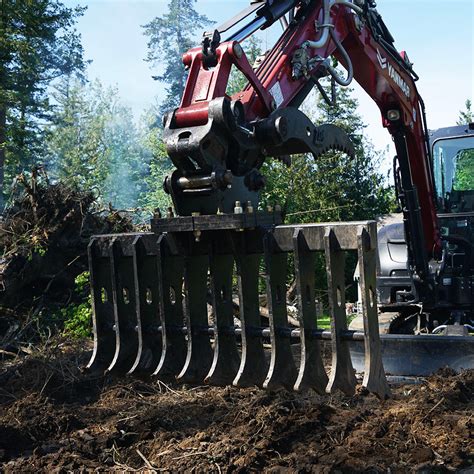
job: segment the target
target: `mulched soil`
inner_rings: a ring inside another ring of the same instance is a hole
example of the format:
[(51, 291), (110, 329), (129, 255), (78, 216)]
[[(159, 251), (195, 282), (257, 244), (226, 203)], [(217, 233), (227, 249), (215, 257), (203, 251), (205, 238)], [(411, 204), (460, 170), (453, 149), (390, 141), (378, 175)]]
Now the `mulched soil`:
[(77, 369), (86, 362), (88, 355), (83, 342), (51, 341), (44, 348), (31, 350), (29, 355), (3, 360), (0, 364), (0, 468), (5, 473), (92, 471), (200, 471), (335, 472), (473, 472), (474, 370), (457, 375), (446, 369), (418, 384), (393, 386), (393, 399), (382, 401), (361, 392), (350, 398), (341, 395), (324, 397), (311, 393), (267, 392), (256, 389), (193, 387), (147, 380), (90, 376)]

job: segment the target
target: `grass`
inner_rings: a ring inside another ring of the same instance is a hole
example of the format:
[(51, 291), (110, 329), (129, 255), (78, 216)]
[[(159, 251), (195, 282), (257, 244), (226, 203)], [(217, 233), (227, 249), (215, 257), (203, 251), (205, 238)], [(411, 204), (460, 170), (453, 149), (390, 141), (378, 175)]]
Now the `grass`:
[(330, 329), (331, 325), (330, 319), (329, 315), (324, 315), (317, 318), (317, 327), (320, 329)]
[[(323, 315), (317, 318), (317, 327), (320, 329), (330, 329), (331, 325), (330, 315)], [(347, 317), (347, 324), (349, 325), (352, 320), (354, 319), (355, 315), (350, 315), (348, 316)]]

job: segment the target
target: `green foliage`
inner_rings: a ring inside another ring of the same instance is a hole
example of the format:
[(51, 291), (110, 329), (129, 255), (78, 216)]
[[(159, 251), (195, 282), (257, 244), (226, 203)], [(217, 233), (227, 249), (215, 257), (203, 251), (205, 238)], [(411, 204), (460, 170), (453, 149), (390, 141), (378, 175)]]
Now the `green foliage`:
[(74, 298), (76, 302), (70, 304), (66, 307), (60, 309), (56, 318), (62, 321), (64, 325), (64, 334), (76, 338), (91, 337), (92, 333), (92, 316), (91, 299), (89, 295), (89, 272), (84, 272), (76, 277), (75, 282)]
[(54, 177), (61, 180), (71, 181), (82, 189), (90, 189), (105, 180), (107, 171), (107, 148), (104, 142), (106, 128), (116, 104), (116, 91), (112, 89), (105, 92), (98, 81), (89, 87), (79, 81), (66, 78), (57, 85), (53, 94), (56, 103), (54, 120), (50, 128), (50, 137), (48, 141), (48, 169)]
[(148, 38), (148, 48), (147, 61), (154, 66), (164, 66), (161, 74), (153, 78), (166, 84), (166, 97), (160, 106), (160, 115), (177, 107), (183, 93), (187, 75), (182, 60), (182, 55), (196, 44), (194, 36), (212, 22), (204, 15), (200, 15), (194, 8), (195, 0), (170, 0), (167, 9), (167, 13), (154, 19), (144, 26), (145, 34)]
[(131, 111), (120, 102), (116, 88), (104, 88), (98, 80), (89, 85), (69, 78), (62, 81), (56, 88), (54, 95), (56, 102), (56, 114), (53, 124), (49, 127), (48, 154), (48, 168), (52, 176), (65, 182), (71, 182), (83, 189), (96, 188), (100, 195), (100, 200), (105, 204), (111, 203), (115, 208), (126, 209), (135, 207), (139, 198), (148, 191), (147, 178), (152, 153), (142, 133), (134, 123)]
[(44, 247), (39, 243), (32, 247), (31, 253), (30, 253), (27, 258), (29, 262), (33, 260), (35, 255), (37, 255), (41, 257), (43, 257), (46, 255), (47, 251), (48, 250)]
[(84, 8), (66, 8), (63, 3), (57, 0), (37, 0), (33, 1), (1, 0), (0, 5), (0, 198), (5, 192), (3, 185), (5, 172), (7, 183), (23, 168), (30, 167), (41, 158), (44, 136), (42, 124), (50, 118), (51, 106), (48, 96), (48, 87), (58, 77), (80, 73), (84, 70), (83, 52), (79, 35), (74, 28), (77, 18), (83, 14)]
[(469, 191), (474, 190), (474, 149), (466, 149), (459, 152), (456, 158), (456, 172), (453, 184), (453, 189), (457, 191)]
[(331, 320), (329, 315), (324, 315), (317, 318), (317, 325), (318, 329), (323, 329), (325, 330), (330, 329), (331, 325)]
[(467, 99), (465, 103), (465, 110), (459, 112), (459, 118), (457, 122), (457, 125), (463, 125), (467, 124), (472, 123), (474, 122), (474, 112), (472, 109), (472, 101), (468, 99)]
[(354, 160), (342, 153), (332, 152), (326, 154), (315, 161), (312, 156), (306, 155), (295, 156), (289, 167), (278, 161), (269, 161), (264, 166), (264, 173), (267, 177), (267, 185), (263, 194), (264, 205), (279, 203), (286, 213), (288, 222), (312, 222), (372, 219), (392, 211), (395, 205), (393, 192), (386, 184), (386, 178), (379, 170), (382, 155), (376, 152), (373, 147), (363, 135), (365, 126), (357, 112), (358, 103), (351, 95), (351, 90), (340, 89), (337, 106), (333, 109), (320, 99), (317, 105), (315, 123), (331, 123), (337, 125), (349, 133), (355, 145), (356, 155)]
[(64, 321), (64, 333), (66, 336), (70, 336), (74, 338), (80, 338), (91, 337), (92, 335), (91, 327), (92, 313), (90, 302), (86, 302), (78, 305), (71, 305), (65, 308), (61, 309), (61, 316)]
[(151, 213), (158, 208), (163, 210), (171, 206), (171, 200), (168, 194), (166, 194), (163, 188), (163, 183), (167, 175), (171, 174), (174, 168), (172, 163), (166, 152), (164, 144), (161, 138), (162, 132), (161, 128), (157, 123), (157, 112), (156, 108), (152, 108), (144, 118), (144, 123), (143, 144), (149, 152), (151, 156), (148, 166), (148, 173), (145, 178), (146, 190), (140, 197), (139, 202), (140, 206)]
[[(339, 152), (329, 152), (315, 161), (312, 155), (293, 156), (291, 165), (287, 166), (279, 161), (271, 160), (264, 164), (263, 172), (267, 179), (267, 184), (262, 195), (263, 206), (281, 204), (288, 223), (351, 221), (372, 219), (391, 212), (397, 207), (392, 189), (386, 185), (386, 178), (379, 170), (382, 155), (376, 152), (373, 147), (364, 136), (365, 125), (357, 112), (358, 102), (352, 97), (350, 89), (339, 89), (337, 107), (329, 107), (321, 98), (316, 102), (317, 107), (308, 110), (308, 105), (316, 100), (313, 95), (306, 103), (306, 114), (312, 117), (316, 124), (329, 123), (336, 124), (350, 134), (355, 145), (356, 155), (354, 160)], [(318, 254), (316, 258), (317, 298), (325, 302), (327, 289), (324, 256)], [(357, 256), (350, 254), (346, 267), (346, 282), (351, 291), (348, 296), (351, 300), (355, 300), (355, 287), (353, 283), (353, 274)], [(290, 265), (290, 272), (294, 271)]]

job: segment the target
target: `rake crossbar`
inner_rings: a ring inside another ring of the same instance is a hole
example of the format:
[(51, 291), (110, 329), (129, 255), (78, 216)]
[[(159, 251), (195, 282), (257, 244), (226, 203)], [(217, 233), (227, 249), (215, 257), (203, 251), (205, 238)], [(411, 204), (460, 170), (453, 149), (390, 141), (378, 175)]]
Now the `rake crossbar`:
[[(98, 236), (92, 239), (88, 249), (93, 305), (94, 351), (87, 368), (109, 372), (150, 374), (159, 377), (176, 377), (179, 381), (217, 385), (258, 386), (269, 389), (284, 388), (298, 390), (311, 388), (320, 393), (342, 390), (345, 394), (353, 394), (357, 384), (349, 350), (350, 341), (363, 341), (365, 350), (363, 387), (383, 398), (390, 396), (382, 363), (378, 328), (375, 286), (376, 270), (376, 223), (371, 222), (289, 225), (260, 226), (255, 222), (246, 223), (241, 219), (227, 219), (223, 227), (207, 225), (202, 216), (198, 218), (159, 219), (151, 233)], [(357, 251), (361, 278), (364, 332), (347, 331), (345, 304), (345, 255), (347, 251)], [(318, 252), (325, 255), (331, 325), (329, 332), (317, 328), (315, 259)], [(293, 258), (297, 293), (298, 327), (289, 327), (286, 300), (289, 255)], [(328, 375), (324, 366), (320, 340), (331, 340), (332, 362)], [(266, 309), (268, 319), (262, 317), (260, 298), (264, 286), (266, 290)], [(232, 296), (234, 287), (238, 287), (238, 298)]]

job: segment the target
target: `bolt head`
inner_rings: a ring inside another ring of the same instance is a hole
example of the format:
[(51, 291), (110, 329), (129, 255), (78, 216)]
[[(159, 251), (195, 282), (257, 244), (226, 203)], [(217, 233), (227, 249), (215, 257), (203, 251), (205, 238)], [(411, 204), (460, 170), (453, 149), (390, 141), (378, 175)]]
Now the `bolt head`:
[(243, 213), (243, 209), (240, 201), (236, 201), (235, 203), (234, 212), (236, 214), (241, 214)]
[(284, 117), (279, 117), (276, 122), (275, 126), (277, 130), (277, 131), (282, 138), (285, 138), (288, 134), (288, 122), (286, 118)]

